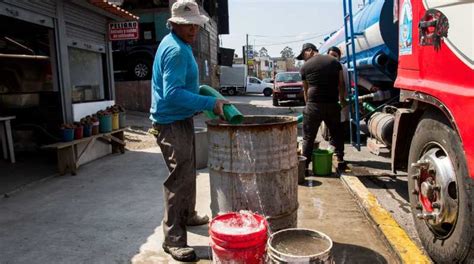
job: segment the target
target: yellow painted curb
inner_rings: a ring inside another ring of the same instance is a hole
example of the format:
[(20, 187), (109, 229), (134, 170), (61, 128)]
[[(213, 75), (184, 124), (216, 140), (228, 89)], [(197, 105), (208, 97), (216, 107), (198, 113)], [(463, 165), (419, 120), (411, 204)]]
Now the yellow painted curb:
[(390, 213), (381, 206), (374, 195), (370, 192), (367, 189), (360, 181), (357, 177), (342, 174), (341, 178), (346, 185), (359, 200), (361, 205), (376, 224), (379, 229), (385, 237), (402, 262), (403, 263), (432, 263), (430, 259), (423, 252), (410, 238), (407, 233), (403, 230), (393, 218)]

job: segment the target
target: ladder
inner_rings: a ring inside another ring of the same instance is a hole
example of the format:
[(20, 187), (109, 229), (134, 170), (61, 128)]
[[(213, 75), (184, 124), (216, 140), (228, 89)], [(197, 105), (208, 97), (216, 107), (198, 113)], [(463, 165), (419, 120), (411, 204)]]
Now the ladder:
[[(346, 84), (346, 90), (349, 98), (349, 102), (350, 138), (351, 143), (359, 152), (361, 147), (360, 120), (360, 116), (358, 100), (358, 76), (356, 67), (355, 44), (356, 35), (357, 36), (363, 33), (355, 33), (354, 30), (353, 19), (352, 0), (342, 0), (343, 4), (345, 37), (346, 61), (348, 72), (348, 84)], [(354, 87), (351, 87), (353, 82)]]

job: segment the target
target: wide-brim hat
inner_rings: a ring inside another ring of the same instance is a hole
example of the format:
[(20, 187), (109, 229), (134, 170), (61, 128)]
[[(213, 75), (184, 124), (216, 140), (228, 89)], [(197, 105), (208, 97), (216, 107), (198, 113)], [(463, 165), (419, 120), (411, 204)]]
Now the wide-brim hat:
[(196, 2), (192, 0), (179, 0), (173, 4), (171, 10), (171, 18), (168, 19), (168, 21), (178, 24), (193, 24), (197, 25), (202, 26), (209, 21), (208, 17), (200, 14), (199, 8)]

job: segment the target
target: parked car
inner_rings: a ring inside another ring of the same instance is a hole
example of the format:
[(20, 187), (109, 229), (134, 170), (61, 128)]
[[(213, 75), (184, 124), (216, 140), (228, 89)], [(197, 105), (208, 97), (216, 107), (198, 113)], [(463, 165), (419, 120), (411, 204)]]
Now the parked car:
[(225, 93), (232, 95), (250, 93), (255, 93), (262, 94), (266, 96), (272, 96), (272, 91), (273, 85), (268, 83), (263, 82), (255, 77), (246, 77), (247, 75), (246, 69), (245, 65), (233, 65), (233, 67), (225, 66), (221, 66), (220, 71), (220, 92)]
[(142, 44), (134, 40), (130, 41), (116, 41), (112, 42), (113, 48), (113, 55), (114, 73), (117, 74), (124, 73), (128, 77), (135, 80), (146, 80), (151, 79), (153, 61), (159, 43), (153, 44)]
[(273, 92), (273, 106), (279, 106), (280, 101), (295, 101), (304, 102), (304, 96), (303, 83), (299, 72), (282, 72), (277, 74), (276, 73)]

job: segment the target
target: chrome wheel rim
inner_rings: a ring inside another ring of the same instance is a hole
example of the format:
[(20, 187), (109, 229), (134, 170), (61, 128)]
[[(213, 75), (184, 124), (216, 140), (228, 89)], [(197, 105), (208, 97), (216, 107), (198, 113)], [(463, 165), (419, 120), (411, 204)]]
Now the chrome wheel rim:
[(411, 177), (415, 184), (411, 194), (417, 195), (417, 218), (424, 220), (427, 225), (434, 234), (440, 238), (448, 237), (455, 228), (459, 209), (458, 200), (458, 185), (456, 179), (456, 175), (452, 160), (445, 149), (436, 142), (430, 142), (423, 148), (423, 152), (419, 160), (411, 165), (414, 169), (414, 173)]

